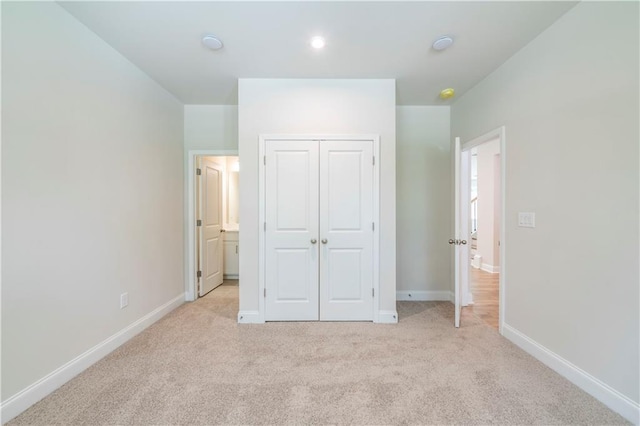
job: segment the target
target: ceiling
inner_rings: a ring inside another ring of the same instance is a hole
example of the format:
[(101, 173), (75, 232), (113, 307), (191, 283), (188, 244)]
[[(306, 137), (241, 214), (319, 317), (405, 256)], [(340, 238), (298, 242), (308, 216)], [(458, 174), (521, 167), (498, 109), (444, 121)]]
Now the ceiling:
[[(90, 2), (60, 2), (64, 8), (185, 104), (237, 104), (237, 78), (397, 78), (397, 104), (402, 105), (446, 105), (452, 102), (439, 100), (438, 93), (450, 86), (456, 90), (455, 100), (480, 81), (577, 3), (575, 2), (470, 2), (402, 1), (380, 2), (355, 1), (221, 2), (114, 1)], [(201, 44), (201, 37), (211, 33), (222, 39), (225, 48), (213, 52)], [(448, 50), (439, 52), (432, 49), (431, 44), (439, 35), (451, 35), (456, 42)], [(313, 35), (323, 35), (328, 45), (320, 52), (308, 46)]]

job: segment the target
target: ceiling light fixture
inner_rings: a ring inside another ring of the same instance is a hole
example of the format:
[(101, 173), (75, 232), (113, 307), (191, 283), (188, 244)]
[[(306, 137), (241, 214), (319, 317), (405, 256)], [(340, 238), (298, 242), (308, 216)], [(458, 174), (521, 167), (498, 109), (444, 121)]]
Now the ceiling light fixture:
[(447, 36), (442, 36), (435, 40), (432, 46), (434, 50), (440, 51), (444, 50), (451, 46), (453, 44), (453, 40), (451, 37)]
[(216, 37), (212, 35), (205, 35), (207, 36), (203, 37), (202, 42), (205, 46), (212, 50), (218, 50), (222, 48), (223, 44), (221, 40)]
[(321, 49), (325, 47), (326, 43), (325, 39), (324, 38), (319, 36), (316, 36), (312, 38), (310, 42), (311, 46), (316, 49)]
[(441, 99), (445, 100), (448, 99), (452, 98), (455, 94), (455, 92), (453, 88), (449, 88), (442, 90), (439, 95)]

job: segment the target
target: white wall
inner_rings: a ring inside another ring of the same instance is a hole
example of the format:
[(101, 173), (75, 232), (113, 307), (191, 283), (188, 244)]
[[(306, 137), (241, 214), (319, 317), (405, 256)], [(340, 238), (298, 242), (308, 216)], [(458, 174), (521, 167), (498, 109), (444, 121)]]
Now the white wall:
[[(639, 400), (639, 281), (639, 103), (639, 53), (638, 2), (581, 2), (479, 84), (460, 98), (452, 107), (452, 134), (467, 141), (502, 125), (506, 126), (506, 235), (506, 322), (513, 340), (519, 332), (625, 396), (618, 396), (580, 372), (573, 376), (574, 381), (583, 380), (583, 389), (591, 385), (600, 399), (611, 397), (609, 403), (630, 417)], [(517, 227), (517, 215), (520, 211), (536, 213), (536, 229)], [(541, 350), (538, 355), (550, 362), (553, 357)], [(520, 343), (531, 348), (536, 345), (521, 338)]]
[[(2, 401), (7, 399), (159, 307), (183, 297), (183, 188), (183, 105), (55, 3), (2, 3), (2, 229)], [(129, 292), (129, 306), (121, 310), (118, 303), (122, 292)]]
[(184, 105), (184, 142), (185, 150), (228, 150), (232, 151), (238, 149), (238, 107), (234, 105)]
[(488, 272), (499, 272), (499, 256), (496, 255), (498, 251), (499, 229), (499, 220), (497, 221), (496, 215), (499, 211), (500, 203), (497, 204), (498, 210), (496, 212), (496, 194), (496, 187), (500, 184), (494, 180), (499, 174), (500, 162), (496, 163), (495, 158), (500, 152), (500, 140), (496, 139), (485, 143), (477, 147), (477, 166), (478, 212), (477, 254), (482, 256), (482, 269)]
[(258, 236), (260, 231), (258, 221), (258, 168), (259, 154), (258, 139), (260, 134), (380, 134), (380, 168), (381, 172), (380, 205), (380, 310), (395, 311), (396, 285), (396, 176), (395, 84), (395, 80), (367, 80), (239, 79), (239, 151), (241, 164), (240, 187), (240, 212), (242, 231), (240, 235), (240, 272), (241, 276), (240, 293), (240, 311), (257, 312), (259, 308)]
[(450, 266), (451, 248), (447, 242), (450, 237), (450, 228), (452, 219), (450, 129), (450, 110), (448, 106), (397, 106), (397, 159), (396, 163), (397, 191), (397, 275), (398, 297), (406, 300), (427, 299), (449, 299), (451, 276)]

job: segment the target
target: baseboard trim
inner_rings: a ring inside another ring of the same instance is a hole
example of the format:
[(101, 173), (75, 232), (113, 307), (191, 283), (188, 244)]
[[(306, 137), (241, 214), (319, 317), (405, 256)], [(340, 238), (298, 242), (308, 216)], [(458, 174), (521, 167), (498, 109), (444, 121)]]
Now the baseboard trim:
[(503, 324), (503, 336), (507, 338), (526, 352), (533, 356), (558, 373), (567, 379), (634, 424), (640, 424), (640, 405), (565, 359), (553, 352), (507, 324)]
[(0, 408), (0, 418), (3, 425), (60, 387), (152, 324), (185, 302), (185, 295), (182, 293), (160, 307), (159, 307), (100, 343), (65, 364), (29, 386), (1, 403)]
[(382, 311), (379, 311), (378, 319), (377, 323), (388, 324), (394, 324), (398, 322), (398, 316), (397, 311), (386, 311), (380, 310)]
[(487, 264), (486, 263), (482, 263), (480, 269), (486, 272), (491, 273), (499, 273), (500, 271), (500, 266), (496, 266)]
[(226, 279), (236, 280), (239, 279), (239, 275), (237, 274), (232, 274), (226, 275), (227, 274), (223, 275), (223, 278)]
[(449, 301), (451, 296), (450, 295), (451, 291), (396, 291), (396, 300), (399, 301)]
[(238, 311), (238, 323), (245, 324), (251, 324), (264, 323), (265, 321), (261, 319), (259, 311)]

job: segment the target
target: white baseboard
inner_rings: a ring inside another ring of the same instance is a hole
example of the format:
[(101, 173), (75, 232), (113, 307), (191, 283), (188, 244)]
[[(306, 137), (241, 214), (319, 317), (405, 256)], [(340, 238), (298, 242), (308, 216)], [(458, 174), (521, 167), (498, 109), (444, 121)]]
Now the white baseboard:
[(0, 418), (3, 425), (57, 389), (92, 365), (177, 307), (184, 303), (185, 295), (181, 294), (118, 332), (47, 375), (1, 403), (0, 408)]
[(235, 280), (239, 279), (239, 275), (237, 274), (230, 274), (228, 275), (226, 274), (222, 276), (224, 277), (222, 278), (226, 279)]
[(451, 296), (450, 295), (451, 291), (396, 291), (396, 301), (449, 301)]
[(378, 315), (378, 319), (377, 323), (379, 323), (394, 324), (398, 322), (398, 316), (397, 311), (384, 311), (380, 310)]
[(261, 320), (259, 311), (239, 311), (238, 314), (238, 323), (248, 324), (253, 323), (265, 323), (263, 322), (265, 321)]
[(505, 337), (552, 369), (597, 399), (608, 407), (636, 425), (640, 423), (640, 405), (565, 359), (556, 354), (507, 324), (503, 324), (503, 336)]
[(500, 271), (500, 266), (496, 266), (487, 264), (483, 262), (480, 269), (486, 272), (493, 273), (499, 273)]

